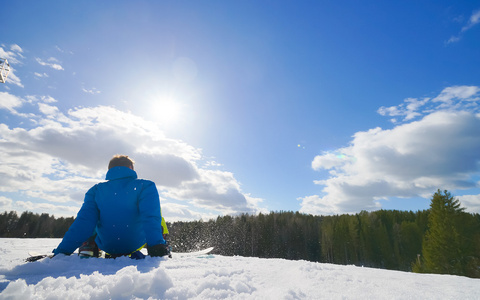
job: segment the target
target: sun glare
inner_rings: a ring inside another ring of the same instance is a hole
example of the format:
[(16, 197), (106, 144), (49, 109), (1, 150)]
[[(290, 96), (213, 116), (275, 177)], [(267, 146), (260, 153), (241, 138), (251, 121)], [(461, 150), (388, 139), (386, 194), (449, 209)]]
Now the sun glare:
[(150, 108), (150, 113), (158, 123), (163, 124), (171, 124), (177, 122), (179, 118), (181, 110), (181, 105), (177, 102), (172, 99), (156, 99), (152, 104)]

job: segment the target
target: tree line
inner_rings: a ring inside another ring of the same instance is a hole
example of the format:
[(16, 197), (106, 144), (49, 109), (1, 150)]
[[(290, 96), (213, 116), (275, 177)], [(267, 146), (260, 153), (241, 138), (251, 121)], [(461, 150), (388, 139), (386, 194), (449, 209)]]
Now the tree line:
[[(354, 215), (316, 216), (294, 212), (281, 211), (255, 215), (243, 214), (236, 216), (220, 216), (209, 221), (167, 222), (170, 234), (168, 240), (174, 251), (181, 252), (196, 250), (209, 247), (215, 247), (214, 253), (229, 256), (233, 255), (266, 258), (280, 258), (327, 263), (363, 266), (395, 270), (458, 275), (480, 278), (480, 214), (465, 213), (460, 207), (460, 203), (446, 191), (439, 190), (432, 197), (430, 209), (418, 211), (381, 210), (372, 212), (363, 211)], [(55, 218), (46, 214), (38, 215), (27, 211), (19, 217), (13, 212), (0, 214), (0, 237), (63, 237), (74, 218)]]
[(315, 216), (293, 212), (272, 212), (268, 214), (229, 216), (223, 216), (211, 221), (177, 222), (170, 225), (170, 241), (174, 251), (180, 252), (214, 246), (216, 253), (229, 256), (234, 255), (268, 258), (281, 258), (338, 264), (352, 264), (362, 266), (410, 271), (422, 248), (422, 239), (427, 229), (429, 211), (412, 212), (382, 210), (373, 212), (364, 211), (355, 215)]
[(448, 192), (439, 190), (433, 195), (430, 209), (414, 212), (410, 211), (382, 210), (371, 212), (363, 211), (354, 215), (315, 216), (293, 212), (272, 212), (268, 214), (229, 216), (220, 216), (215, 220), (187, 222), (176, 222), (170, 225), (170, 241), (174, 251), (180, 252), (215, 246), (214, 253), (230, 256), (234, 255), (267, 258), (281, 258), (338, 264), (350, 264), (368, 267), (417, 272), (459, 275), (480, 278), (480, 215), (463, 212), (459, 202)]
[(7, 238), (18, 238), (22, 237), (33, 238), (62, 238), (74, 220), (74, 217), (62, 218), (64, 217), (57, 218), (47, 213), (37, 214), (27, 211), (22, 213), (20, 217), (18, 215), (15, 211), (0, 213), (0, 237)]

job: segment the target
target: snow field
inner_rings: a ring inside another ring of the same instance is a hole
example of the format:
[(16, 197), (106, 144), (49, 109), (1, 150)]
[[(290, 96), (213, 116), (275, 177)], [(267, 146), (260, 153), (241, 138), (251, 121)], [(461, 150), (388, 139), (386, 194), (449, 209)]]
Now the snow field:
[(206, 255), (198, 257), (174, 257), (173, 259), (148, 257), (144, 260), (132, 260), (128, 258), (106, 259), (81, 259), (77, 256), (62, 256), (31, 263), (23, 262), (29, 251), (49, 252), (58, 245), (60, 239), (0, 239), (0, 299), (257, 299), (478, 299), (480, 294), (480, 280), (463, 277), (446, 275), (417, 274), (368, 268), (276, 259), (268, 259)]

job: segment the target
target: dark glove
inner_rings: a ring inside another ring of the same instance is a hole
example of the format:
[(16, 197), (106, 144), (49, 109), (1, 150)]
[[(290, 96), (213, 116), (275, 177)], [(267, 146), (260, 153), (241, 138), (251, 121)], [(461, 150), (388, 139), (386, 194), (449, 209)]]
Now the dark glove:
[(158, 245), (148, 246), (147, 247), (147, 251), (149, 256), (156, 257), (160, 257), (170, 255), (170, 249), (168, 245), (164, 244), (156, 244)]

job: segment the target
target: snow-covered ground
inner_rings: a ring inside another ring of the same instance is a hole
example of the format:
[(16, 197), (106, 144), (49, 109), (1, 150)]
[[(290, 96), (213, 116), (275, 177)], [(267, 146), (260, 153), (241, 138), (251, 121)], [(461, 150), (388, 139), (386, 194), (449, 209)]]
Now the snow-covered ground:
[(182, 299), (480, 299), (480, 279), (443, 275), (417, 274), (368, 268), (276, 259), (265, 259), (238, 257), (228, 257), (214, 254), (197, 257), (152, 258), (148, 257), (144, 260), (132, 260), (128, 258), (108, 259), (80, 259), (76, 255), (62, 256), (30, 263), (22, 261), (28, 256), (28, 251), (49, 252), (58, 245), (60, 239), (0, 239), (0, 299)]

